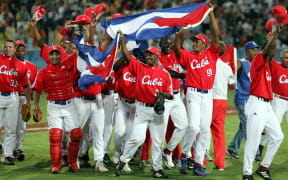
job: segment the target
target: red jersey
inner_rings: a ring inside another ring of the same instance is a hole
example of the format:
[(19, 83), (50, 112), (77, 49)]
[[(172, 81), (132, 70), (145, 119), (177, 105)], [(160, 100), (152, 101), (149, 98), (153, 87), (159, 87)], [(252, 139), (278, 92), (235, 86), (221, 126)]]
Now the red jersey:
[(187, 70), (186, 76), (185, 87), (191, 87), (199, 89), (209, 90), (213, 88), (214, 81), (216, 72), (216, 64), (220, 51), (220, 46), (217, 50), (212, 42), (211, 41), (210, 47), (205, 50), (205, 51), (198, 53), (188, 52), (190, 51), (185, 50), (181, 50), (180, 64)]
[(48, 64), (48, 66), (40, 70), (37, 76), (36, 81), (33, 87), (33, 89), (37, 90), (40, 94), (44, 88), (44, 91), (48, 93), (47, 99), (49, 100), (56, 101), (63, 101), (71, 99), (74, 97), (73, 83), (75, 72), (75, 68), (77, 57), (77, 55), (78, 54), (74, 53), (66, 59), (56, 66), (52, 64)]
[(77, 73), (76, 74), (75, 80), (77, 85), (76, 86), (74, 89), (75, 91), (75, 96), (84, 96), (86, 97), (95, 96), (101, 93), (101, 83), (97, 83), (97, 84), (94, 83), (90, 84), (89, 88), (86, 90), (80, 90), (79, 86), (78, 85), (78, 81), (80, 77), (80, 75), (81, 74)]
[(283, 96), (288, 97), (288, 68), (283, 66), (283, 65), (275, 61), (277, 60), (273, 59), (272, 70), (271, 69), (272, 77), (272, 89), (274, 93)]
[[(172, 70), (178, 72), (180, 72), (180, 66), (178, 62), (180, 61), (178, 60), (173, 50), (171, 50), (170, 54), (165, 54), (161, 52), (159, 59), (159, 60), (161, 64), (168, 72)], [(175, 91), (179, 91), (181, 83), (181, 80), (176, 78), (172, 78), (172, 83), (174, 92)]]
[(263, 52), (261, 52), (256, 55), (252, 61), (250, 69), (251, 84), (250, 87), (250, 95), (253, 95), (259, 97), (263, 97), (263, 98), (272, 100), (273, 99), (272, 95), (271, 82), (271, 74), (269, 64), (266, 58), (264, 61)]
[(152, 66), (142, 63), (138, 61), (134, 58), (132, 58), (129, 65), (129, 70), (132, 74), (136, 76), (136, 100), (142, 102), (150, 104), (154, 103), (156, 95), (156, 93), (160, 91), (165, 92), (167, 92), (173, 95), (172, 88), (172, 83), (171, 78), (168, 72), (162, 68), (158, 66)]
[[(46, 43), (42, 49), (41, 48), (40, 55), (47, 64), (50, 64), (49, 53), (49, 46), (47, 46)], [(66, 54), (62, 46), (60, 46), (61, 60), (61, 62), (69, 56), (70, 55)]]
[(18, 60), (14, 57), (8, 57), (0, 53), (0, 84), (1, 84), (0, 88), (0, 92), (7, 92), (5, 93), (14, 92), (20, 89), (19, 88), (20, 82), (23, 86), (27, 86), (28, 84), (27, 76), (26, 75), (26, 70), (25, 64)]
[(110, 91), (112, 90), (117, 91), (118, 89), (118, 83), (116, 77), (115, 72), (113, 71), (110, 76), (108, 80), (103, 84), (102, 85), (102, 89), (103, 93), (105, 91)]
[[(129, 66), (127, 65), (123, 65), (118, 72), (115, 72), (116, 76), (117, 76), (118, 86), (118, 93), (120, 97), (131, 99), (135, 99), (136, 80), (136, 78), (129, 70)], [(131, 56), (131, 59), (134, 59), (136, 62), (136, 58), (133, 56)]]
[[(27, 72), (26, 74), (27, 76), (28, 83), (30, 88), (32, 88), (32, 86), (37, 75), (37, 67), (32, 63), (26, 60), (23, 61), (25, 62), (23, 62), (26, 68)], [(19, 83), (20, 85), (19, 84), (19, 88), (18, 92), (20, 93), (23, 93), (23, 88), (21, 83)]]

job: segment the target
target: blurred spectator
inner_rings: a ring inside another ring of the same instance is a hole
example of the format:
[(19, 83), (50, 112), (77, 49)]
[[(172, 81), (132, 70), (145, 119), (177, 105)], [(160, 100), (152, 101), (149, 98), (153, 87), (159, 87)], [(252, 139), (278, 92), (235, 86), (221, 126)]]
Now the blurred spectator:
[(29, 19), (30, 19), (30, 15), (26, 8), (27, 7), (23, 4), (20, 9), (16, 14), (17, 25), (17, 29), (22, 26), (25, 26)]

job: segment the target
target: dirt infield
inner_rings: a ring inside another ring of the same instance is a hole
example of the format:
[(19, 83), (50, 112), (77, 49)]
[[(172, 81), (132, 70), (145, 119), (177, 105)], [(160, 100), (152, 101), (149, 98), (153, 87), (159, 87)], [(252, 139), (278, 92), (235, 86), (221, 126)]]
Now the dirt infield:
[[(32, 124), (28, 124), (26, 128), (26, 132), (29, 133), (37, 132), (46, 131), (48, 130), (48, 124), (46, 123), (34, 123)], [(226, 115), (237, 115), (237, 111), (235, 107), (236, 106), (231, 106), (227, 107), (227, 110)]]

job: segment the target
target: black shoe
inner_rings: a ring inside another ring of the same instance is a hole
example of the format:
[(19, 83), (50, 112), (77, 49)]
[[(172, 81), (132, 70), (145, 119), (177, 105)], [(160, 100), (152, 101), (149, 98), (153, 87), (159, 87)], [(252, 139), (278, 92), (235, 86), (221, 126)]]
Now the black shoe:
[(17, 152), (17, 156), (15, 156), (18, 161), (23, 161), (25, 159), (24, 152), (22, 149), (19, 149), (15, 152)]
[(115, 173), (116, 176), (120, 176), (124, 167), (126, 163), (120, 161), (118, 165), (116, 166)]
[(239, 155), (235, 152), (232, 151), (228, 149), (226, 152), (226, 155), (228, 155), (233, 159), (240, 159)]
[(9, 157), (5, 157), (5, 162), (3, 162), (7, 165), (15, 165), (14, 160), (13, 162), (13, 158)]
[(269, 170), (261, 170), (260, 167), (255, 171), (255, 173), (265, 180), (272, 180), (272, 178), (271, 178)]
[(89, 157), (87, 152), (86, 154), (82, 155), (78, 158), (80, 167), (83, 168), (91, 168), (92, 167), (90, 163), (89, 162)]
[(194, 168), (195, 163), (191, 158), (187, 158), (187, 168), (191, 170)]
[(245, 176), (244, 174), (243, 179), (244, 180), (254, 180), (253, 176), (251, 175), (249, 175)]
[(67, 155), (63, 155), (61, 161), (61, 163), (62, 167), (69, 166), (68, 162), (68, 158)]
[(103, 163), (106, 165), (111, 165), (112, 163), (112, 161), (111, 161), (109, 156), (106, 152), (103, 158)]
[(157, 170), (159, 171), (154, 171), (154, 178), (168, 178), (167, 174), (166, 176), (163, 170)]

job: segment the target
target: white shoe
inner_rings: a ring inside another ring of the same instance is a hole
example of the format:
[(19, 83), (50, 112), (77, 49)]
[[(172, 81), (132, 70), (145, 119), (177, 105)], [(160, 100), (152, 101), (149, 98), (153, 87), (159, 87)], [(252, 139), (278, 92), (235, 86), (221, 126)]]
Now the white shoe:
[(80, 168), (80, 162), (78, 158), (77, 158), (76, 163), (79, 170)]
[(213, 161), (213, 159), (206, 150), (205, 157), (207, 161)]
[(127, 172), (131, 172), (132, 171), (131, 168), (130, 168), (128, 163), (126, 163), (122, 171)]
[(168, 154), (166, 154), (163, 152), (162, 151), (162, 155), (164, 162), (167, 168), (168, 167), (170, 169), (176, 168), (175, 167), (175, 166), (172, 160), (172, 153)]
[(113, 153), (112, 158), (112, 160), (114, 164), (118, 164), (120, 160), (120, 152), (119, 152), (115, 150)]
[(147, 159), (148, 160), (141, 160), (139, 164), (139, 166), (146, 167), (151, 167), (152, 166), (151, 162)]
[(96, 160), (95, 171), (103, 172), (107, 172), (108, 170), (105, 166), (102, 160), (98, 160), (97, 162)]

